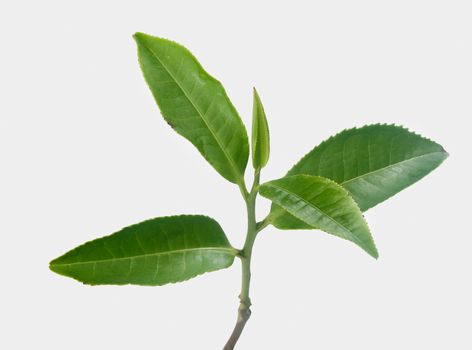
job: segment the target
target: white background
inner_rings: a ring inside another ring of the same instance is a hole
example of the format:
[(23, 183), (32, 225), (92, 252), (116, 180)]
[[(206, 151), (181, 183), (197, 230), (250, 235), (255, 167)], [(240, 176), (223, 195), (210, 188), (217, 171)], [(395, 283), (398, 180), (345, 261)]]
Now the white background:
[[(235, 246), (241, 247), (245, 227), (244, 206), (237, 187), (222, 179), (186, 140), (177, 135), (163, 122), (139, 70), (132, 34), (137, 31), (170, 38), (187, 46), (210, 73), (222, 81), (247, 126), (250, 122), (252, 85), (258, 88), (269, 119), (272, 145), (271, 158), (262, 180), (280, 177), (307, 151), (332, 134), (349, 127), (381, 122), (402, 124), (441, 143), (452, 155), (441, 167), (414, 186), (366, 213), (381, 255), (377, 262), (351, 243), (316, 231), (281, 232), (269, 227), (256, 241), (253, 271), (253, 313), (237, 349), (383, 349), (472, 349), (472, 307), (471, 303), (472, 231), (470, 227), (472, 80), (472, 10), (470, 1), (297, 1), (281, 2), (235, 1), (232, 6), (225, 1), (3, 1), (0, 6), (0, 144), (1, 326), (0, 349), (221, 349), (235, 322), (240, 276), (239, 262), (229, 269), (206, 275), (181, 284), (158, 287), (88, 287), (48, 271), (48, 261), (79, 244), (151, 217), (185, 213), (202, 213), (218, 219)], [(267, 212), (268, 202), (260, 200), (259, 219)]]

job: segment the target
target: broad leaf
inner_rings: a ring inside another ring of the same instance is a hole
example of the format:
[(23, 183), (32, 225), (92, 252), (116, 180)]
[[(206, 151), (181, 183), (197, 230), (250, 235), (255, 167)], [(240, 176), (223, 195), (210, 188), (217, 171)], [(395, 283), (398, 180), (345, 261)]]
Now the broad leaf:
[(192, 54), (184, 47), (174, 42), (140, 33), (136, 33), (134, 37), (137, 43), (139, 60), (145, 78), (164, 118), (174, 130), (189, 140), (222, 176), (233, 183), (242, 183), (249, 152), (248, 137), (243, 123), (220, 82), (215, 79), (206, 72)]
[(252, 153), (253, 167), (256, 169), (260, 169), (264, 167), (267, 163), (269, 158), (270, 148), (270, 141), (269, 134), (268, 125), (264, 109), (262, 103), (258, 94), (255, 88), (253, 90), (253, 110), (252, 133)]
[[(404, 128), (392, 125), (370, 125), (363, 127), (346, 130), (325, 141), (308, 153), (288, 172), (287, 176), (299, 174), (317, 175), (328, 178), (340, 184), (348, 190), (362, 211), (366, 211), (419, 180), (437, 167), (447, 158), (448, 154), (440, 145), (426, 138), (411, 132)], [(270, 212), (275, 218), (273, 225), (282, 229), (295, 229), (308, 228), (308, 226), (290, 215), (274, 204)]]
[(179, 216), (155, 218), (123, 229), (109, 236), (88, 242), (70, 251), (50, 263), (50, 269), (56, 273), (70, 277), (90, 285), (107, 284), (123, 285), (121, 284), (160, 285), (183, 281), (204, 273), (228, 267), (232, 264), (237, 251), (232, 248), (218, 223), (209, 217), (203, 216), (186, 216)]
[[(295, 175), (268, 182), (260, 186), (260, 194), (283, 208), (296, 218), (311, 228), (317, 228), (334, 235), (354, 242), (372, 256), (377, 258), (378, 254), (369, 229), (359, 208), (346, 190), (331, 180), (317, 176), (303, 175)], [(269, 222), (273, 219), (269, 216)]]

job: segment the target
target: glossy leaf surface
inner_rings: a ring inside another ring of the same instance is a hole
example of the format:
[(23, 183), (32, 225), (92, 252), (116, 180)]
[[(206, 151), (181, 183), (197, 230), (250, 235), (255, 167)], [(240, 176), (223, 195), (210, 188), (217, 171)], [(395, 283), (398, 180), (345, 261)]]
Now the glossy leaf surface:
[(317, 176), (305, 175), (294, 175), (265, 183), (260, 188), (260, 194), (269, 199), (311, 228), (317, 228), (331, 234), (354, 242), (372, 256), (376, 258), (378, 254), (369, 229), (359, 208), (346, 190), (331, 180)]
[(263, 105), (257, 92), (254, 87), (253, 94), (253, 110), (252, 133), (252, 151), (253, 167), (256, 169), (260, 169), (264, 167), (267, 163), (269, 158), (270, 150), (270, 141), (268, 125)]
[[(317, 175), (328, 178), (340, 184), (348, 190), (363, 212), (380, 203), (419, 180), (440, 165), (448, 156), (447, 152), (438, 144), (432, 141), (398, 126), (390, 125), (369, 125), (361, 128), (348, 129), (325, 141), (308, 153), (288, 172), (287, 176), (299, 174)], [(274, 226), (283, 229), (294, 229), (309, 228), (306, 224), (287, 214), (281, 214), (282, 209), (274, 205), (271, 210), (275, 217)]]
[(187, 280), (200, 274), (228, 267), (232, 264), (237, 251), (232, 248), (219, 224), (207, 216), (188, 215), (179, 216), (155, 218), (123, 229), (109, 236), (88, 242), (68, 252), (50, 263), (50, 269), (56, 273), (70, 277), (90, 285), (107, 284), (123, 285), (121, 284), (160, 285)]
[(134, 35), (137, 44), (139, 60), (145, 78), (164, 118), (174, 130), (189, 140), (222, 176), (233, 183), (241, 183), (249, 155), (248, 137), (243, 123), (220, 82), (215, 79), (206, 72), (192, 54), (184, 47), (174, 42), (140, 33)]

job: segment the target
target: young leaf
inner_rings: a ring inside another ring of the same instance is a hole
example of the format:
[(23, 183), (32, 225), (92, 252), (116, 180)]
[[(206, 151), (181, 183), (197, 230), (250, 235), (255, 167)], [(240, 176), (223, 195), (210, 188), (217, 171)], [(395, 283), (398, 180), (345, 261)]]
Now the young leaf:
[(137, 43), (139, 60), (145, 79), (159, 107), (164, 118), (174, 130), (194, 144), (200, 152), (215, 169), (225, 178), (234, 183), (242, 183), (249, 153), (248, 137), (243, 123), (220, 82), (215, 79), (206, 72), (192, 54), (184, 47), (174, 42), (140, 33), (136, 33), (134, 37)]
[(268, 125), (264, 109), (262, 103), (258, 94), (255, 88), (253, 90), (253, 110), (252, 133), (252, 153), (253, 167), (256, 169), (260, 169), (264, 167), (267, 163), (269, 158), (270, 148), (270, 141), (269, 134)]
[[(448, 153), (438, 144), (432, 141), (398, 126), (390, 125), (369, 125), (361, 128), (348, 129), (326, 140), (307, 154), (288, 172), (287, 176), (299, 174), (317, 175), (331, 179), (346, 188), (357, 203), (362, 211), (366, 211), (419, 180), (437, 167), (448, 157)], [(273, 225), (282, 229), (294, 229), (309, 228), (306, 224), (284, 212), (280, 207), (273, 205), (271, 212), (275, 219)]]
[(203, 273), (217, 270), (228, 267), (232, 264), (237, 252), (229, 243), (223, 231), (217, 222), (209, 217), (196, 215), (179, 216), (155, 218), (123, 229), (109, 236), (88, 242), (68, 252), (50, 263), (50, 269), (59, 274), (70, 277), (90, 285), (108, 284), (123, 285), (121, 284), (160, 285), (183, 281)]
[(368, 227), (360, 210), (357, 205), (345, 189), (331, 180), (317, 176), (303, 175), (295, 175), (264, 183), (260, 188), (260, 194), (283, 208), (296, 218), (311, 228), (316, 228), (339, 237), (352, 241), (363, 249), (374, 258), (378, 258), (378, 253)]

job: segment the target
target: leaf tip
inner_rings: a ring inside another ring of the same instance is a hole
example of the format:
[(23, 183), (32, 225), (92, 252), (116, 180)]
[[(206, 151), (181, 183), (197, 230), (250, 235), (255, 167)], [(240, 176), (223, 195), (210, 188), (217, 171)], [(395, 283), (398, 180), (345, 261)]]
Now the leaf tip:
[(64, 275), (60, 270), (59, 268), (60, 264), (58, 264), (58, 260), (61, 258), (57, 258), (52, 260), (49, 262), (49, 270), (55, 273), (60, 275)]
[(442, 147), (442, 148), (444, 155), (445, 159), (449, 157), (450, 155), (450, 153), (443, 148), (445, 147)]
[(258, 104), (262, 104), (261, 100), (256, 88), (253, 85), (253, 95), (255, 102), (256, 100)]
[(49, 262), (49, 268), (52, 270), (54, 266), (57, 262), (57, 260), (60, 258), (56, 258), (52, 260)]
[(143, 38), (146, 34), (145, 34), (141, 32), (135, 32), (132, 36), (135, 41), (138, 42)]
[(376, 248), (374, 251), (369, 253), (375, 260), (378, 260), (379, 258), (379, 254)]
[(155, 37), (145, 33), (141, 32), (135, 32), (132, 36), (135, 41), (138, 45), (146, 45), (151, 39), (156, 40), (162, 39), (158, 37)]
[(376, 260), (378, 260), (379, 256), (379, 253), (375, 244), (373, 240), (371, 240), (365, 244), (360, 245), (358, 244), (367, 254)]

